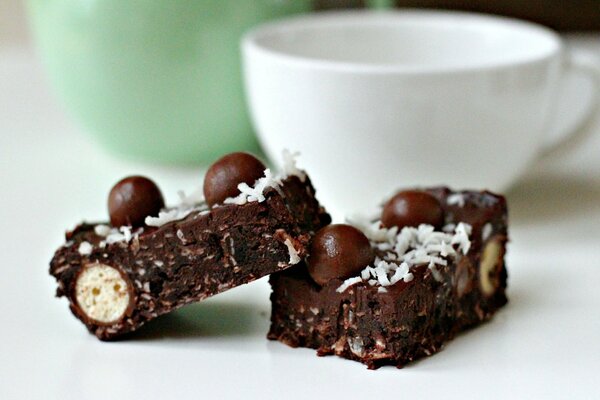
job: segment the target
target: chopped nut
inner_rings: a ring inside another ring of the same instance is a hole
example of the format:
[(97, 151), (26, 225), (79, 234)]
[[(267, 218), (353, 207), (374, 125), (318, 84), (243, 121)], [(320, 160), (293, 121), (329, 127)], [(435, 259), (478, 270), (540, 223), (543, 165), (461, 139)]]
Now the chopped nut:
[(472, 263), (468, 257), (463, 257), (458, 263), (455, 271), (454, 278), (454, 282), (456, 293), (459, 298), (465, 294), (471, 291), (472, 287)]
[(499, 239), (491, 239), (485, 246), (482, 255), (479, 267), (480, 287), (483, 294), (487, 296), (491, 296), (495, 292), (499, 285), (499, 270), (502, 263), (503, 251), (503, 246)]

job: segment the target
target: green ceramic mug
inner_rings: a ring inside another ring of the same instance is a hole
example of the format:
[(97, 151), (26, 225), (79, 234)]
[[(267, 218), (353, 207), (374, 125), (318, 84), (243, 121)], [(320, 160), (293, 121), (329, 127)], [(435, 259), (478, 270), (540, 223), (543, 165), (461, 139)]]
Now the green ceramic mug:
[(249, 121), (243, 95), (240, 69), (239, 40), (244, 31), (260, 22), (310, 10), (312, 0), (28, 0), (33, 30), (51, 81), (69, 112), (106, 147), (126, 156), (155, 161), (186, 163), (208, 162), (223, 153), (234, 150), (255, 150), (257, 145)]

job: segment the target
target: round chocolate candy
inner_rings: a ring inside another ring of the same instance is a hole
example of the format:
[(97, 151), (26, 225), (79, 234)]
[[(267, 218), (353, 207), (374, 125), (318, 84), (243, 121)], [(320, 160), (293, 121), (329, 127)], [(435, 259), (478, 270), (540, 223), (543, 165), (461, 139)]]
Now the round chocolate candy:
[(421, 191), (414, 190), (410, 191), (403, 191), (398, 193), (390, 199), (384, 207), (381, 220), (384, 226), (389, 227), (396, 226), (400, 228), (407, 227), (416, 227), (421, 224), (428, 224), (438, 228), (442, 227), (444, 220), (444, 214), (440, 202), (433, 196), (428, 193)]
[(266, 167), (262, 162), (252, 155), (244, 152), (237, 152), (226, 155), (215, 162), (208, 170), (205, 176), (203, 189), (206, 202), (210, 206), (221, 203), (227, 198), (237, 196), (239, 193), (238, 184), (243, 183), (254, 185), (255, 181), (263, 176)]
[(359, 274), (362, 269), (374, 262), (375, 255), (368, 239), (361, 231), (349, 225), (341, 224), (333, 224), (323, 228), (316, 233), (311, 244), (308, 262), (308, 271), (315, 282), (320, 285), (324, 285), (332, 279), (345, 279)]
[(111, 224), (116, 227), (125, 226), (139, 227), (144, 225), (144, 221), (147, 216), (157, 216), (159, 212), (164, 206), (164, 199), (157, 185), (151, 180), (145, 177), (139, 176), (131, 176), (123, 179), (113, 186), (110, 192), (108, 200), (108, 206)]

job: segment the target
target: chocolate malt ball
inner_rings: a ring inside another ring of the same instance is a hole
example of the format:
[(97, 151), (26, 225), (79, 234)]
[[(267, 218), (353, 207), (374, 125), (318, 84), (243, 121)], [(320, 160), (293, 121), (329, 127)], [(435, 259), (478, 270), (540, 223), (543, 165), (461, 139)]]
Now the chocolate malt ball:
[(216, 204), (220, 204), (227, 198), (237, 196), (239, 193), (238, 184), (245, 183), (251, 186), (255, 181), (263, 176), (266, 167), (262, 162), (252, 155), (244, 152), (237, 152), (226, 155), (215, 162), (208, 170), (205, 176), (203, 189), (206, 202), (211, 207)]
[(321, 286), (333, 279), (344, 279), (359, 274), (361, 270), (374, 262), (374, 253), (367, 237), (359, 230), (349, 225), (341, 224), (333, 224), (323, 228), (316, 233), (311, 244), (308, 262), (308, 271), (315, 282)]
[(164, 199), (157, 185), (151, 180), (142, 176), (131, 176), (123, 179), (113, 186), (110, 192), (108, 200), (108, 206), (111, 224), (115, 227), (126, 226), (139, 227), (144, 225), (145, 218), (148, 216), (157, 216), (159, 212), (164, 206)]
[(381, 219), (383, 225), (389, 228), (395, 226), (399, 228), (408, 227), (416, 227), (422, 224), (428, 224), (440, 229), (444, 221), (444, 214), (440, 203), (435, 197), (425, 192), (416, 190), (409, 191), (402, 191), (393, 196), (384, 207)]

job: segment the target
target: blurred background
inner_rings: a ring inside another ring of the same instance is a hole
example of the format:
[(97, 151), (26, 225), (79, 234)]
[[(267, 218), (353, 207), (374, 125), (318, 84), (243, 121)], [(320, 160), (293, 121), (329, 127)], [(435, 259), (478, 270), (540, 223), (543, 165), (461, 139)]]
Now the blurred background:
[[(67, 169), (66, 159), (70, 159), (71, 167), (78, 165), (95, 170), (104, 165), (95, 180), (104, 188), (108, 188), (120, 171), (167, 174), (166, 192), (176, 176), (187, 179), (220, 155), (233, 150), (260, 151), (249, 118), (242, 86), (238, 41), (244, 31), (262, 22), (300, 13), (338, 9), (413, 7), (467, 10), (521, 18), (543, 24), (560, 31), (568, 50), (584, 50), (600, 58), (600, 3), (596, 0), (578, 0), (567, 2), (552, 0), (525, 1), (445, 0), (228, 0), (197, 3), (156, 1), (145, 7), (138, 7), (136, 2), (67, 0), (57, 1), (31, 0), (1, 0), (0, 5), (0, 135), (3, 143), (17, 145), (18, 151), (3, 145), (5, 170), (32, 157), (52, 168)], [(530, 166), (529, 176), (539, 175), (600, 177), (600, 111), (596, 110), (581, 128), (577, 140)], [(568, 105), (593, 96), (590, 82), (577, 76), (568, 76), (569, 85), (562, 92), (560, 109), (569, 113)], [(74, 210), (72, 217), (98, 209), (99, 199), (90, 198), (80, 204), (95, 204), (89, 209)], [(57, 157), (61, 162), (53, 164), (52, 157)]]
[[(64, 241), (64, 231), (83, 221), (107, 220), (106, 199), (111, 186), (125, 175), (142, 174), (153, 178), (161, 188), (168, 204), (176, 202), (178, 189), (189, 192), (200, 186), (206, 165), (225, 152), (243, 149), (259, 151), (248, 117), (242, 89), (238, 42), (243, 31), (257, 24), (285, 16), (331, 9), (373, 7), (417, 7), (467, 10), (532, 20), (558, 30), (569, 51), (582, 50), (600, 59), (600, 0), (198, 0), (194, 1), (74, 0), (0, 0), (0, 222), (0, 249), (6, 279), (0, 279), (0, 300), (5, 328), (0, 334), (0, 376), (7, 379), (0, 384), (0, 398), (69, 398), (116, 397), (173, 397), (173, 393), (206, 393), (201, 369), (219, 366), (253, 389), (246, 395), (259, 397), (265, 387), (298, 383), (298, 390), (272, 391), (286, 396), (332, 384), (334, 394), (349, 380), (344, 369), (337, 370), (310, 355), (311, 366), (289, 380), (289, 368), (309, 354), (265, 345), (264, 333), (269, 320), (268, 285), (264, 280), (208, 301), (217, 311), (230, 301), (233, 312), (199, 318), (183, 313), (163, 324), (165, 338), (159, 343), (125, 343), (113, 346), (93, 341), (69, 314), (63, 301), (53, 300), (55, 285), (45, 271), (53, 253)], [(578, 139), (529, 166), (526, 176), (508, 191), (511, 225), (508, 258), (510, 304), (482, 334), (480, 346), (472, 348), (488, 357), (498, 356), (496, 364), (475, 353), (472, 364), (463, 361), (476, 334), (437, 356), (443, 364), (419, 364), (415, 370), (401, 371), (409, 379), (402, 391), (420, 387), (435, 391), (462, 384), (443, 393), (459, 393), (476, 379), (483, 386), (493, 375), (501, 386), (525, 391), (532, 398), (599, 398), (594, 376), (600, 356), (599, 294), (600, 250), (600, 103), (580, 128)], [(591, 82), (572, 76), (568, 91), (562, 92), (561, 103), (567, 105), (592, 96)], [(190, 31), (203, 41), (202, 68), (188, 55)], [(378, 388), (398, 389), (388, 381), (401, 377), (382, 374)], [(224, 385), (216, 377), (212, 389), (238, 391), (243, 385)], [(352, 370), (363, 383), (375, 378), (361, 370)], [(228, 324), (236, 328), (228, 340), (219, 336)], [(164, 365), (177, 366), (187, 363), (194, 368), (173, 368), (166, 376)], [(180, 75), (191, 74), (199, 79), (181, 80)], [(144, 380), (129, 379), (133, 370)], [(131, 8), (144, 3), (143, 14)], [(431, 385), (433, 375), (443, 384)], [(329, 377), (339, 371), (338, 380)]]
[[(580, 0), (565, 2), (554, 0), (523, 1), (449, 0), (279, 0), (203, 2), (203, 7), (187, 6), (182, 2), (167, 16), (164, 11), (170, 4), (157, 1), (140, 13), (135, 11), (135, 2), (130, 5), (117, 1), (81, 1), (3, 0), (0, 5), (0, 44), (5, 92), (16, 89), (18, 79), (28, 79), (29, 83), (17, 91), (18, 97), (51, 91), (49, 102), (60, 110), (51, 115), (77, 127), (104, 148), (127, 159), (159, 161), (174, 164), (205, 164), (219, 155), (236, 148), (259, 151), (248, 116), (247, 107), (243, 98), (238, 41), (243, 31), (262, 22), (304, 12), (341, 9), (409, 7), (465, 10), (514, 17), (540, 23), (560, 31), (569, 48), (590, 50), (594, 54), (600, 54), (600, 3), (596, 0)], [(569, 157), (579, 168), (583, 165), (597, 173), (595, 148), (600, 144), (600, 134), (588, 135), (586, 145), (580, 145)], [(571, 97), (590, 96), (589, 82), (582, 82), (579, 90), (564, 93), (563, 103), (571, 103)], [(209, 50), (197, 56), (202, 60), (186, 59), (186, 49), (199, 45)], [(568, 161), (555, 153), (551, 168), (562, 170)], [(597, 121), (588, 121), (588, 131), (599, 131)], [(204, 38), (200, 45), (186, 38), (194, 36)], [(171, 29), (174, 20), (181, 21), (180, 28)], [(11, 116), (8, 123), (16, 123), (18, 113)], [(38, 82), (36, 87), (31, 81), (33, 73)], [(169, 144), (164, 143), (164, 135), (169, 135)], [(172, 62), (156, 62), (164, 59), (176, 60)], [(3, 108), (8, 114), (11, 104)], [(14, 105), (16, 99), (6, 100)]]

